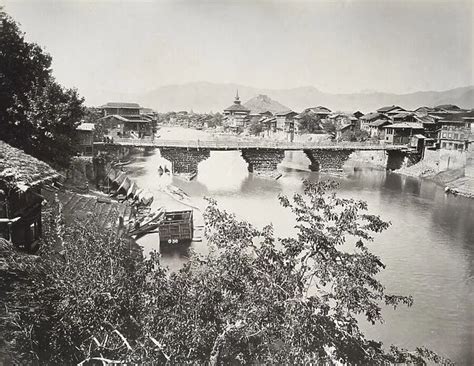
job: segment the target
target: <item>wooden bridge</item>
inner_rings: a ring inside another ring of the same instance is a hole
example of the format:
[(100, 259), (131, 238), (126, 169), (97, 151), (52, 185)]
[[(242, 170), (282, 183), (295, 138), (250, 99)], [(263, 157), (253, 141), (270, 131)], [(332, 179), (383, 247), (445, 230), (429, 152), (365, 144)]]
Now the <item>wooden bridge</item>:
[(260, 173), (268, 173), (276, 170), (279, 163), (284, 159), (285, 151), (303, 151), (312, 163), (308, 167), (313, 171), (328, 170), (340, 170), (351, 154), (355, 151), (384, 151), (387, 156), (386, 163), (387, 169), (398, 169), (408, 157), (412, 160), (418, 160), (417, 152), (412, 150), (406, 145), (391, 145), (367, 143), (343, 142), (339, 143), (331, 142), (295, 142), (277, 141), (262, 139), (241, 139), (217, 138), (210, 140), (190, 140), (140, 139), (115, 138), (106, 142), (98, 142), (94, 143), (96, 150), (102, 150), (111, 152), (119, 150), (123, 153), (130, 148), (135, 147), (149, 149), (159, 149), (162, 157), (171, 162), (174, 174), (196, 175), (198, 168), (198, 164), (209, 157), (211, 151), (239, 150), (247, 163), (249, 172)]
[(113, 145), (127, 147), (160, 148), (179, 148), (198, 149), (221, 150), (263, 149), (291, 151), (312, 149), (333, 150), (373, 150), (377, 151), (396, 150), (408, 150), (407, 145), (399, 145), (377, 144), (366, 142), (343, 142), (321, 141), (296, 142), (278, 141), (266, 139), (235, 139), (227, 138), (221, 139), (217, 138), (209, 140), (185, 140), (147, 139), (115, 138), (107, 142), (94, 142), (95, 146)]

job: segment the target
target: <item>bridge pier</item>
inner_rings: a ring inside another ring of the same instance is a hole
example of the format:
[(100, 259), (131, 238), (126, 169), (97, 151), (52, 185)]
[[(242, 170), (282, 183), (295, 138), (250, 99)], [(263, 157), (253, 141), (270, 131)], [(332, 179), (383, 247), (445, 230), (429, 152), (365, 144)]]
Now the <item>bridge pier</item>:
[(304, 151), (307, 156), (311, 162), (308, 168), (312, 171), (341, 171), (345, 162), (347, 161), (354, 150), (350, 149), (339, 149), (335, 150), (323, 149), (305, 149)]
[(177, 147), (161, 147), (160, 150), (162, 157), (172, 163), (172, 173), (175, 175), (182, 175), (187, 177), (191, 179), (197, 174), (198, 170), (198, 164), (202, 161), (206, 160), (210, 155), (210, 149), (183, 148)]
[(276, 149), (265, 149), (249, 148), (247, 149), (242, 149), (242, 155), (243, 159), (247, 162), (248, 166), (248, 171), (251, 173), (255, 173), (261, 175), (269, 175), (269, 173), (276, 171), (279, 163), (281, 163), (285, 156), (284, 150)]
[(406, 151), (400, 150), (387, 150), (386, 152), (387, 156), (387, 160), (386, 167), (387, 170), (393, 170), (400, 169), (403, 165), (408, 167), (415, 164), (421, 160), (421, 153), (417, 152)]

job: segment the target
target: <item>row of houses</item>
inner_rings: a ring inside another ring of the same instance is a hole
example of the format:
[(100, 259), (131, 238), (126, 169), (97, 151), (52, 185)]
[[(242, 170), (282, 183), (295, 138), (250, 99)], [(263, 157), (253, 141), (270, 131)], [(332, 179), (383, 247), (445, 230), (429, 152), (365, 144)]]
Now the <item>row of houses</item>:
[(410, 144), (419, 145), (419, 141), (423, 141), (423, 146), (430, 146), (434, 148), (465, 150), (471, 138), (474, 118), (474, 111), (460, 108), (455, 105), (448, 104), (431, 107), (424, 106), (413, 110), (408, 110), (396, 105), (382, 107), (373, 112), (365, 114), (359, 111), (348, 113), (333, 112), (328, 107), (320, 106), (307, 108), (300, 113), (290, 110), (274, 113), (267, 111), (257, 113), (251, 111), (242, 104), (237, 93), (234, 103), (224, 110), (224, 122), (231, 130), (238, 131), (244, 130), (253, 123), (258, 122), (263, 128), (262, 136), (272, 138), (293, 141), (296, 134), (300, 133), (302, 121), (305, 115), (311, 116), (313, 123), (320, 124), (315, 128), (322, 130), (322, 123), (329, 122), (334, 126), (336, 139), (341, 139), (345, 132), (359, 130), (365, 132), (368, 138), (388, 144)]
[(383, 107), (374, 112), (368, 113), (360, 118), (360, 129), (368, 132), (371, 137), (388, 144), (410, 144), (414, 137), (423, 140), (425, 146), (444, 149), (466, 150), (470, 141), (474, 118), (474, 111), (462, 109), (454, 105), (441, 105), (434, 107), (420, 107), (411, 111), (398, 106), (394, 106)]
[[(263, 128), (262, 135), (269, 138), (282, 139), (293, 141), (294, 135), (298, 133), (300, 129), (299, 121), (301, 118), (300, 114), (291, 110), (282, 111), (274, 113), (270, 111), (255, 112), (244, 106), (241, 102), (237, 91), (233, 104), (224, 109), (224, 125), (233, 132), (242, 132), (253, 123), (259, 123)], [(324, 107), (315, 107), (307, 109), (305, 112), (311, 111), (315, 115), (325, 119), (332, 111)]]

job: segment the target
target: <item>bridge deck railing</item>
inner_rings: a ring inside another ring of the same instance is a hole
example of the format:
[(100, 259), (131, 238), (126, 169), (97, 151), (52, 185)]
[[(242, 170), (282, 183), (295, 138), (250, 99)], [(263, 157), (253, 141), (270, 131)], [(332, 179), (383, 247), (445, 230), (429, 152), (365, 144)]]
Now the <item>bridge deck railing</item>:
[(400, 149), (407, 148), (407, 145), (375, 144), (371, 142), (344, 142), (322, 141), (295, 142), (279, 141), (263, 139), (247, 139), (243, 138), (235, 139), (220, 138), (200, 140), (182, 140), (152, 139), (115, 138), (111, 141), (106, 143), (126, 146), (161, 147), (205, 148), (208, 149), (238, 149), (249, 148), (262, 149), (269, 148), (274, 149), (299, 150), (326, 147), (332, 149), (364, 149), (371, 150)]

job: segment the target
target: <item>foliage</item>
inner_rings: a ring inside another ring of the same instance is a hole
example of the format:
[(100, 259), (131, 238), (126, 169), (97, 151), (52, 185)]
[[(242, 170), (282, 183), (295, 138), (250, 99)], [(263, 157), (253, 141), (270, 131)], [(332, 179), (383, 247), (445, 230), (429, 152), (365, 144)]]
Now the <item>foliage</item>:
[(170, 273), (161, 266), (156, 252), (147, 261), (131, 255), (129, 244), (89, 222), (58, 230), (62, 225), (56, 213), (51, 224), (49, 239), (63, 237), (63, 250), (59, 258), (52, 250), (43, 252), (33, 266), (33, 275), (25, 293), (7, 296), (4, 302), (7, 306), (14, 298), (35, 306), (35, 312), (20, 308), (7, 315), (11, 355), (20, 363), (36, 362), (51, 364), (80, 362), (84, 364), (96, 361), (130, 363), (286, 364), (321, 363), (375, 364), (410, 362), (423, 365), (428, 360), (447, 362), (430, 351), (421, 348), (411, 352), (393, 347), (384, 351), (381, 343), (366, 338), (359, 328), (357, 317), (363, 316), (371, 323), (382, 321), (381, 305), (412, 305), (412, 298), (387, 293), (376, 276), (385, 266), (367, 247), (375, 235), (390, 226), (377, 216), (368, 214), (366, 202), (340, 198), (334, 193), (335, 183), (304, 183), (304, 194), (295, 194), (293, 198), (280, 197), (281, 204), (295, 214), (297, 235), (289, 238), (275, 238), (271, 225), (260, 230), (222, 210), (211, 199), (205, 213), (206, 231), (210, 252), (207, 256), (193, 254), (189, 262), (178, 272)]
[(323, 122), (323, 128), (326, 133), (334, 137), (336, 133), (336, 125), (332, 122), (333, 121), (327, 120)]
[(214, 128), (220, 126), (222, 126), (223, 121), (223, 117), (222, 114), (218, 113), (212, 114), (211, 113), (210, 118), (207, 119), (208, 127), (210, 128)]
[(263, 124), (258, 121), (252, 121), (249, 126), (249, 133), (252, 135), (258, 136), (263, 130)]
[(95, 125), (94, 132), (94, 141), (102, 141), (105, 134), (107, 134), (107, 130), (104, 125), (98, 120), (104, 115), (100, 109), (92, 107), (86, 107), (83, 118), (81, 122), (86, 123), (92, 123)]
[(299, 122), (299, 131), (302, 133), (314, 133), (321, 132), (322, 130), (321, 124), (322, 120), (320, 117), (313, 113), (309, 111), (301, 114), (300, 115), (301, 118)]
[(358, 129), (351, 130), (347, 130), (343, 133), (342, 134), (340, 139), (343, 141), (360, 142), (365, 141), (369, 139), (369, 135), (367, 131), (359, 129)]
[(14, 146), (22, 149), (26, 152), (41, 159), (64, 166), (68, 163), (69, 158), (76, 153), (75, 148), (75, 129), (84, 113), (83, 100), (74, 89), (66, 89), (60, 86), (54, 79), (51, 72), (51, 58), (37, 44), (26, 42), (23, 34), (14, 20), (5, 14), (0, 39), (0, 138)]

